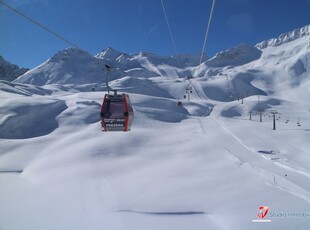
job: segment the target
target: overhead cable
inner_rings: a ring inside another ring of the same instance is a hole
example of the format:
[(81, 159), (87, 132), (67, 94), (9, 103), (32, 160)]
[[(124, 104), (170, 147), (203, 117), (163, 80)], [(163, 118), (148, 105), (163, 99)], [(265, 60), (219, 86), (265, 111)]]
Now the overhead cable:
[(214, 9), (215, 3), (216, 0), (213, 0), (210, 14), (207, 27), (205, 36), (202, 50), (201, 54), (198, 68), (196, 72), (195, 77), (197, 77), (199, 75), (200, 71), (200, 69), (202, 61), (204, 55), (204, 51), (206, 46), (206, 43), (210, 27), (213, 13)]
[(0, 4), (4, 5), (6, 7), (11, 10), (15, 13), (25, 18), (36, 25), (50, 33), (63, 41), (73, 47), (79, 48), (78, 46), (71, 42), (67, 39), (55, 32), (45, 26), (28, 16), (22, 13), (16, 9), (4, 2), (0, 0)]
[(176, 57), (178, 53), (176, 47), (175, 42), (173, 37), (172, 32), (168, 19), (167, 15), (163, 1), (164, 0), (161, 0), (161, 3), (162, 7), (165, 17), (169, 32), (170, 36), (174, 49), (176, 55)]

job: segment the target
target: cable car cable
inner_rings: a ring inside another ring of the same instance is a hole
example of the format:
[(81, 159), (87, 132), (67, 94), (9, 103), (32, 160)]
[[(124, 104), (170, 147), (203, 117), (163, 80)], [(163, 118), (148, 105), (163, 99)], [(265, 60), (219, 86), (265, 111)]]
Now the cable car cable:
[(60, 39), (71, 46), (81, 49), (81, 48), (67, 39), (55, 32), (45, 26), (28, 16), (22, 13), (16, 9), (4, 2), (0, 0), (0, 4), (1, 4), (9, 9), (15, 13), (25, 18), (34, 24), (38, 26), (48, 32)]
[(165, 7), (163, 1), (164, 0), (161, 0), (161, 3), (162, 7), (166, 22), (169, 32), (170, 36), (172, 42), (176, 57), (178, 61), (179, 67), (181, 67), (181, 65), (178, 59), (178, 54), (175, 43), (172, 32), (168, 18)]
[(204, 51), (206, 46), (206, 42), (208, 37), (210, 27), (213, 13), (214, 9), (215, 3), (216, 0), (213, 0), (211, 10), (209, 17), (208, 23), (205, 36), (202, 50), (200, 58), (199, 65), (194, 77), (197, 77), (200, 71), (200, 69), (203, 57)]
[(168, 19), (167, 15), (163, 1), (164, 0), (161, 0), (161, 3), (165, 18), (169, 32), (170, 36), (174, 49), (174, 50), (177, 55), (177, 51), (174, 39), (172, 33), (172, 32)]

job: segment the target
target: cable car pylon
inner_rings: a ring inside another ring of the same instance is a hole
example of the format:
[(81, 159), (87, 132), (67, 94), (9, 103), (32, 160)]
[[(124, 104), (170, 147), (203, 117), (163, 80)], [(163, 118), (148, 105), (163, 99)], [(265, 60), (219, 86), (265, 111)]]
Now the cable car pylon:
[[(105, 66), (106, 72), (106, 85), (108, 93), (104, 97), (100, 112), (101, 124), (103, 131), (130, 131), (133, 120), (133, 109), (129, 97), (129, 95), (124, 93), (120, 94), (117, 93), (117, 90), (112, 89), (109, 85), (109, 74), (113, 69), (112, 67), (106, 64)], [(113, 94), (110, 94), (110, 90), (114, 92)]]

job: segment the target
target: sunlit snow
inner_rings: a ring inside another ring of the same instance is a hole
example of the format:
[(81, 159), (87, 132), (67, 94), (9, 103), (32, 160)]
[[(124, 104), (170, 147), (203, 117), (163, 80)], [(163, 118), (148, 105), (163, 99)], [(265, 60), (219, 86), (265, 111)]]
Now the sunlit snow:
[[(130, 229), (134, 230), (181, 229), (307, 229), (310, 225), (310, 48), (308, 44), (309, 25), (273, 40), (263, 42), (253, 47), (241, 45), (218, 54), (201, 65), (199, 75), (188, 80), (188, 76), (194, 76), (198, 68), (198, 58), (193, 55), (182, 55), (175, 57), (159, 57), (150, 53), (124, 54), (109, 48), (94, 57), (84, 51), (72, 48), (61, 51), (39, 66), (29, 71), (13, 82), (0, 81), (0, 229), (7, 230), (29, 229), (40, 230)], [(110, 75), (110, 87), (129, 94), (134, 110), (134, 121), (130, 132), (102, 132), (100, 122), (100, 107), (106, 90), (104, 64), (108, 64), (114, 67)], [(258, 222), (259, 206), (269, 206), (269, 212), (264, 219), (272, 222)], [(273, 130), (273, 111), (275, 115), (276, 130)], [(186, 87), (191, 87), (191, 93), (186, 94)], [(183, 106), (176, 106), (180, 100)]]

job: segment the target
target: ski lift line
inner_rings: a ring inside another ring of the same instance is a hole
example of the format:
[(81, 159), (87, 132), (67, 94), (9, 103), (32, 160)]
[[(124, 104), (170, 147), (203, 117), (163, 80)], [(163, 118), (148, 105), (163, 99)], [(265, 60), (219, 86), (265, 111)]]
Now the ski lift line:
[(161, 3), (165, 18), (169, 32), (170, 36), (174, 49), (176, 55), (176, 57), (178, 53), (176, 47), (175, 42), (173, 37), (172, 32), (168, 19), (167, 15), (163, 1), (164, 0), (161, 0)]
[(1, 4), (9, 9), (15, 13), (23, 17), (31, 22), (36, 25), (48, 32), (60, 39), (71, 46), (81, 49), (80, 47), (71, 42), (67, 39), (55, 32), (38, 22), (33, 19), (30, 17), (22, 13), (16, 9), (4, 2), (0, 0), (0, 4)]
[(202, 50), (201, 54), (198, 68), (195, 75), (197, 77), (200, 72), (200, 69), (203, 57), (204, 51), (206, 46), (206, 42), (208, 37), (210, 27), (213, 13), (214, 9), (215, 3), (216, 0), (213, 0), (210, 14), (207, 27), (205, 36)]

